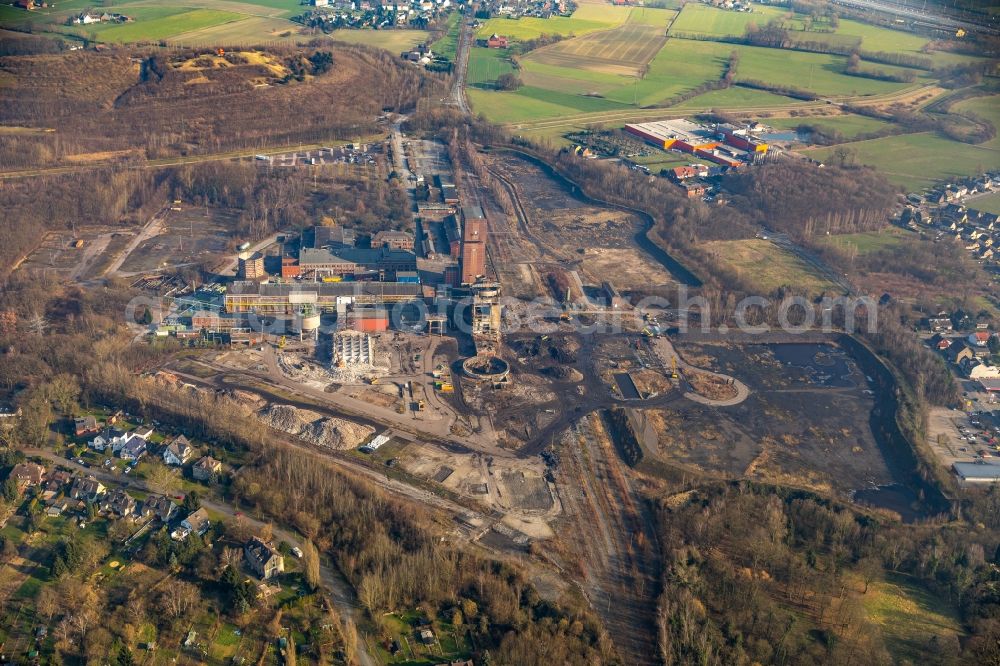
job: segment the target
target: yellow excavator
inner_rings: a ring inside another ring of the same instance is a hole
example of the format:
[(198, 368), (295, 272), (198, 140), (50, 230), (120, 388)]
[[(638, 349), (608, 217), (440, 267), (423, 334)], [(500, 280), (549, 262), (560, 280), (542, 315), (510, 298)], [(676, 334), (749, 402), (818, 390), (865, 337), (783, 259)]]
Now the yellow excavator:
[(283, 349), (285, 347), (286, 343), (286, 336), (283, 335), (280, 339), (278, 345), (279, 349)]
[(672, 355), (671, 360), (671, 379), (678, 379), (679, 377), (677, 366), (677, 357)]

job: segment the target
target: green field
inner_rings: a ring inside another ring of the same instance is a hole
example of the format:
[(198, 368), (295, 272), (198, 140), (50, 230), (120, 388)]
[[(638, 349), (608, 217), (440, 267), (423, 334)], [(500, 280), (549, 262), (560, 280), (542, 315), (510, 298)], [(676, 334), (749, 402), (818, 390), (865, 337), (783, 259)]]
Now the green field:
[(428, 38), (429, 33), (421, 30), (361, 30), (339, 29), (330, 34), (333, 39), (350, 43), (363, 44), (386, 49), (397, 55), (402, 52), (411, 49)]
[(603, 99), (563, 94), (526, 86), (515, 92), (500, 92), (471, 88), (466, 91), (475, 113), (481, 114), (491, 122), (498, 123), (514, 123), (529, 119), (551, 118), (584, 113), (592, 113), (625, 108)]
[(650, 169), (652, 173), (657, 174), (663, 169), (668, 169), (680, 166), (684, 166), (697, 161), (695, 157), (689, 154), (683, 154), (676, 152), (669, 151), (655, 150), (653, 154), (648, 156), (632, 158), (632, 161), (646, 166)]
[(702, 34), (716, 36), (744, 36), (748, 24), (764, 25), (773, 20), (780, 20), (789, 31), (792, 40), (798, 42), (822, 42), (839, 46), (859, 46), (861, 50), (873, 52), (892, 52), (932, 59), (937, 66), (974, 60), (974, 57), (943, 52), (923, 53), (922, 48), (929, 42), (928, 38), (908, 32), (886, 28), (848, 19), (840, 19), (836, 31), (826, 32), (830, 27), (822, 21), (815, 24), (816, 29), (804, 30), (805, 15), (792, 13), (784, 8), (755, 5), (753, 13), (735, 12), (696, 3), (687, 3), (671, 28), (672, 33)]
[(955, 608), (941, 597), (930, 594), (925, 588), (915, 585), (903, 576), (895, 576), (883, 581), (878, 581), (871, 584), (867, 593), (860, 598), (870, 620), (879, 625), (885, 638), (887, 648), (899, 662), (908, 661), (915, 663), (925, 658), (928, 643), (933, 636), (960, 636), (964, 634)]
[(566, 36), (570, 35), (579, 36), (599, 30), (607, 29), (624, 23), (633, 9), (629, 7), (617, 7), (607, 3), (582, 3), (571, 17), (558, 16), (547, 19), (528, 17), (516, 19), (493, 18), (484, 22), (476, 32), (476, 38), (484, 39), (495, 33), (516, 40), (526, 40), (535, 39), (544, 34)]
[(467, 85), (471, 87), (486, 88), (492, 88), (494, 83), (501, 74), (514, 72), (514, 68), (506, 52), (500, 49), (490, 49), (478, 47), (470, 48), (467, 76)]
[(765, 91), (733, 86), (729, 88), (707, 92), (670, 107), (677, 109), (709, 109), (713, 108), (726, 109), (746, 109), (768, 107), (782, 107), (791, 108), (806, 103), (797, 100)]
[(671, 33), (691, 33), (724, 36), (741, 36), (745, 33), (747, 24), (753, 23), (762, 26), (789, 13), (788, 11), (777, 7), (755, 6), (752, 13), (725, 10), (697, 3), (687, 3), (671, 28)]
[(804, 150), (808, 156), (822, 160), (828, 160), (837, 148), (849, 150), (859, 163), (869, 165), (879, 170), (893, 182), (911, 191), (918, 191), (932, 185), (938, 181), (956, 177), (974, 175), (990, 169), (1000, 169), (1000, 151), (994, 148), (965, 144), (950, 140), (934, 133), (917, 133), (842, 144), (838, 147)]
[(827, 131), (835, 131), (849, 139), (865, 134), (881, 131), (891, 126), (889, 122), (870, 117), (851, 114), (839, 115), (841, 116), (823, 117), (784, 118), (768, 120), (768, 124), (779, 129), (793, 129), (800, 125), (805, 124), (816, 126)]
[(880, 232), (873, 232), (831, 235), (820, 241), (845, 250), (850, 249), (856, 251), (860, 256), (898, 245), (906, 239), (915, 239), (915, 234), (904, 231), (896, 227), (888, 227)]
[[(991, 122), (996, 128), (1000, 129), (1000, 95), (992, 95), (988, 96), (978, 97), (957, 103), (952, 109), (959, 111), (970, 112)], [(993, 139), (980, 145), (980, 147), (987, 148), (995, 151), (1000, 149), (1000, 136), (995, 136)]]
[(301, 34), (299, 26), (284, 19), (260, 17), (246, 17), (239, 20), (211, 26), (174, 35), (169, 39), (170, 43), (188, 46), (251, 46), (274, 42), (300, 43), (312, 40), (314, 36)]
[(1000, 215), (1000, 192), (998, 192), (968, 200), (966, 204), (969, 209), (983, 212), (996, 214)]
[(448, 29), (442, 37), (431, 44), (432, 49), (436, 55), (440, 55), (448, 58), (451, 62), (455, 60), (457, 52), (458, 40), (461, 29), (461, 20), (462, 15), (457, 12), (453, 12), (448, 18)]
[[(182, 10), (177, 12), (175, 8), (135, 7), (128, 10), (137, 15), (135, 22), (124, 24), (77, 26), (73, 28), (73, 32), (82, 36), (93, 36), (102, 41), (122, 43), (129, 42), (152, 42), (189, 32), (242, 19), (244, 15), (223, 11), (207, 9)], [(146, 19), (142, 18), (148, 11), (150, 18)]]
[(834, 287), (828, 281), (818, 276), (802, 259), (767, 240), (759, 239), (726, 241), (712, 241), (703, 244), (705, 250), (711, 254), (719, 264), (732, 271), (760, 294), (770, 293), (784, 286), (790, 285), (810, 293), (819, 293)]
[[(718, 80), (732, 51), (740, 51), (740, 62), (737, 80), (757, 80), (776, 85), (806, 88), (820, 95), (867, 95), (891, 93), (907, 85), (849, 76), (842, 73), (847, 60), (841, 56), (777, 50), (759, 47), (737, 46), (715, 42), (670, 39), (649, 64), (647, 73), (642, 79), (557, 66), (535, 62), (530, 56), (521, 60), (525, 70), (525, 80), (533, 85), (566, 93), (600, 93), (609, 100), (623, 104), (645, 106), (661, 103), (707, 82)], [(757, 106), (792, 105), (797, 101), (763, 92), (732, 89), (728, 91), (716, 91), (684, 103), (685, 107), (700, 108), (719, 105), (721, 100), (735, 107), (748, 102)]]

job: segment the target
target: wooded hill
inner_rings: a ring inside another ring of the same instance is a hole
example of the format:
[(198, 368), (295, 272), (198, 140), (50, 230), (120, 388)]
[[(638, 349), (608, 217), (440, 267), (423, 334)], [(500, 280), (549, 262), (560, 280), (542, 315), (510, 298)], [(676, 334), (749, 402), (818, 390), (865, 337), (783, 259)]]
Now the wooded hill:
[(100, 52), (86, 51), (55, 55), (24, 55), (0, 57), (0, 76), (14, 85), (0, 87), (0, 124), (53, 131), (0, 134), (0, 169), (55, 165), (75, 155), (74, 161), (116, 158), (133, 161), (334, 139), (354, 139), (376, 131), (375, 120), (384, 110), (405, 111), (413, 108), (421, 97), (443, 94), (443, 80), (406, 65), (385, 51), (359, 46), (340, 46), (314, 50), (251, 50), (221, 55), (207, 51), (147, 51), (123, 48)]

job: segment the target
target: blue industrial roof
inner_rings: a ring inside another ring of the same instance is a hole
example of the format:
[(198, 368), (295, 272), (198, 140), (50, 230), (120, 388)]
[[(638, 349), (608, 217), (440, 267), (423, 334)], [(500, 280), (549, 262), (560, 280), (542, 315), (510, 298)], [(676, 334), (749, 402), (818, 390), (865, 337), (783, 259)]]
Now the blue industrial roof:
[(967, 480), (976, 479), (993, 479), (1000, 480), (1000, 465), (987, 463), (965, 462), (955, 462), (953, 466), (955, 470), (962, 478)]

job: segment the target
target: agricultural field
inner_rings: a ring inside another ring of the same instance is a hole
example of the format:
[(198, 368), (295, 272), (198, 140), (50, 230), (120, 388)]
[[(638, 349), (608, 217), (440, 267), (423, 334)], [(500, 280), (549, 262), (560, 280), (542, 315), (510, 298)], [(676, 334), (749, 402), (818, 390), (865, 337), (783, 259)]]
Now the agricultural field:
[(545, 65), (566, 68), (580, 72), (593, 72), (626, 76), (638, 76), (641, 69), (653, 59), (666, 41), (666, 25), (676, 12), (640, 9), (633, 12), (624, 24), (611, 30), (602, 31), (563, 41), (531, 52), (524, 60)]
[(751, 284), (758, 293), (766, 294), (786, 285), (793, 285), (799, 289), (814, 293), (836, 288), (826, 280), (819, 276), (801, 259), (767, 240), (761, 239), (746, 239), (748, 240), (714, 241), (703, 244), (706, 251), (715, 257), (716, 262), (734, 272), (743, 280)]
[(688, 3), (683, 8), (671, 28), (671, 33), (703, 34), (719, 36), (741, 36), (745, 33), (747, 24), (763, 25), (774, 19), (778, 19), (790, 13), (785, 9), (756, 5), (752, 13), (725, 10), (698, 3)]
[(471, 88), (466, 92), (475, 112), (483, 114), (489, 121), (497, 123), (514, 123), (528, 119), (551, 118), (584, 113), (595, 113), (625, 108), (621, 105), (599, 98), (559, 93), (532, 87), (526, 86), (515, 92), (501, 92)]
[(817, 127), (824, 131), (831, 132), (836, 132), (849, 139), (861, 135), (881, 131), (891, 126), (891, 123), (875, 118), (852, 114), (846, 114), (837, 116), (821, 117), (778, 118), (766, 121), (777, 129), (794, 129), (800, 125), (805, 124)]
[(535, 39), (543, 35), (579, 36), (612, 27), (621, 21), (605, 21), (581, 19), (573, 17), (555, 17), (548, 19), (528, 17), (519, 19), (509, 19), (495, 18), (487, 20), (476, 32), (477, 39), (485, 39), (494, 33), (506, 36), (513, 40), (528, 40)]
[(165, 10), (165, 14), (145, 20), (138, 18), (134, 23), (93, 26), (80, 26), (74, 29), (75, 34), (82, 36), (93, 36), (100, 41), (121, 43), (134, 42), (151, 42), (210, 27), (240, 21), (244, 15), (223, 11), (206, 9), (182, 10), (178, 13), (170, 8), (142, 8), (142, 10), (161, 10), (154, 13)]
[(334, 31), (331, 35), (335, 40), (356, 44), (362, 44), (385, 49), (397, 55), (402, 52), (413, 48), (418, 44), (427, 40), (429, 33), (421, 30), (358, 30), (343, 29)]
[(864, 51), (901, 53), (908, 56), (929, 57), (939, 66), (975, 60), (972, 56), (942, 52), (925, 53), (922, 49), (929, 42), (926, 37), (899, 30), (872, 25), (849, 19), (840, 19), (836, 29), (832, 29), (827, 22), (821, 20), (814, 24), (814, 29), (806, 30), (805, 15), (794, 13), (779, 7), (755, 6), (752, 13), (734, 12), (696, 3), (687, 3), (671, 28), (671, 34), (698, 34), (718, 37), (744, 35), (749, 24), (763, 25), (777, 19), (790, 33), (793, 42), (820, 42), (839, 47), (857, 47)]
[(293, 43), (304, 42), (314, 37), (301, 35), (299, 26), (282, 19), (259, 17), (249, 17), (236, 21), (212, 26), (175, 35), (169, 38), (169, 43), (187, 46), (227, 46), (231, 47), (256, 45), (265, 42), (284, 42)]
[(515, 71), (506, 53), (500, 50), (475, 47), (470, 50), (467, 75), (467, 83), (470, 87), (481, 88), (491, 88), (500, 75)]
[(932, 185), (938, 181), (956, 177), (975, 175), (987, 170), (1000, 168), (1000, 150), (987, 144), (980, 146), (960, 143), (934, 133), (923, 132), (841, 144), (839, 146), (804, 150), (805, 154), (818, 160), (829, 160), (835, 151), (848, 150), (850, 157), (859, 163), (871, 166), (882, 172), (891, 181), (910, 191), (918, 191)]

